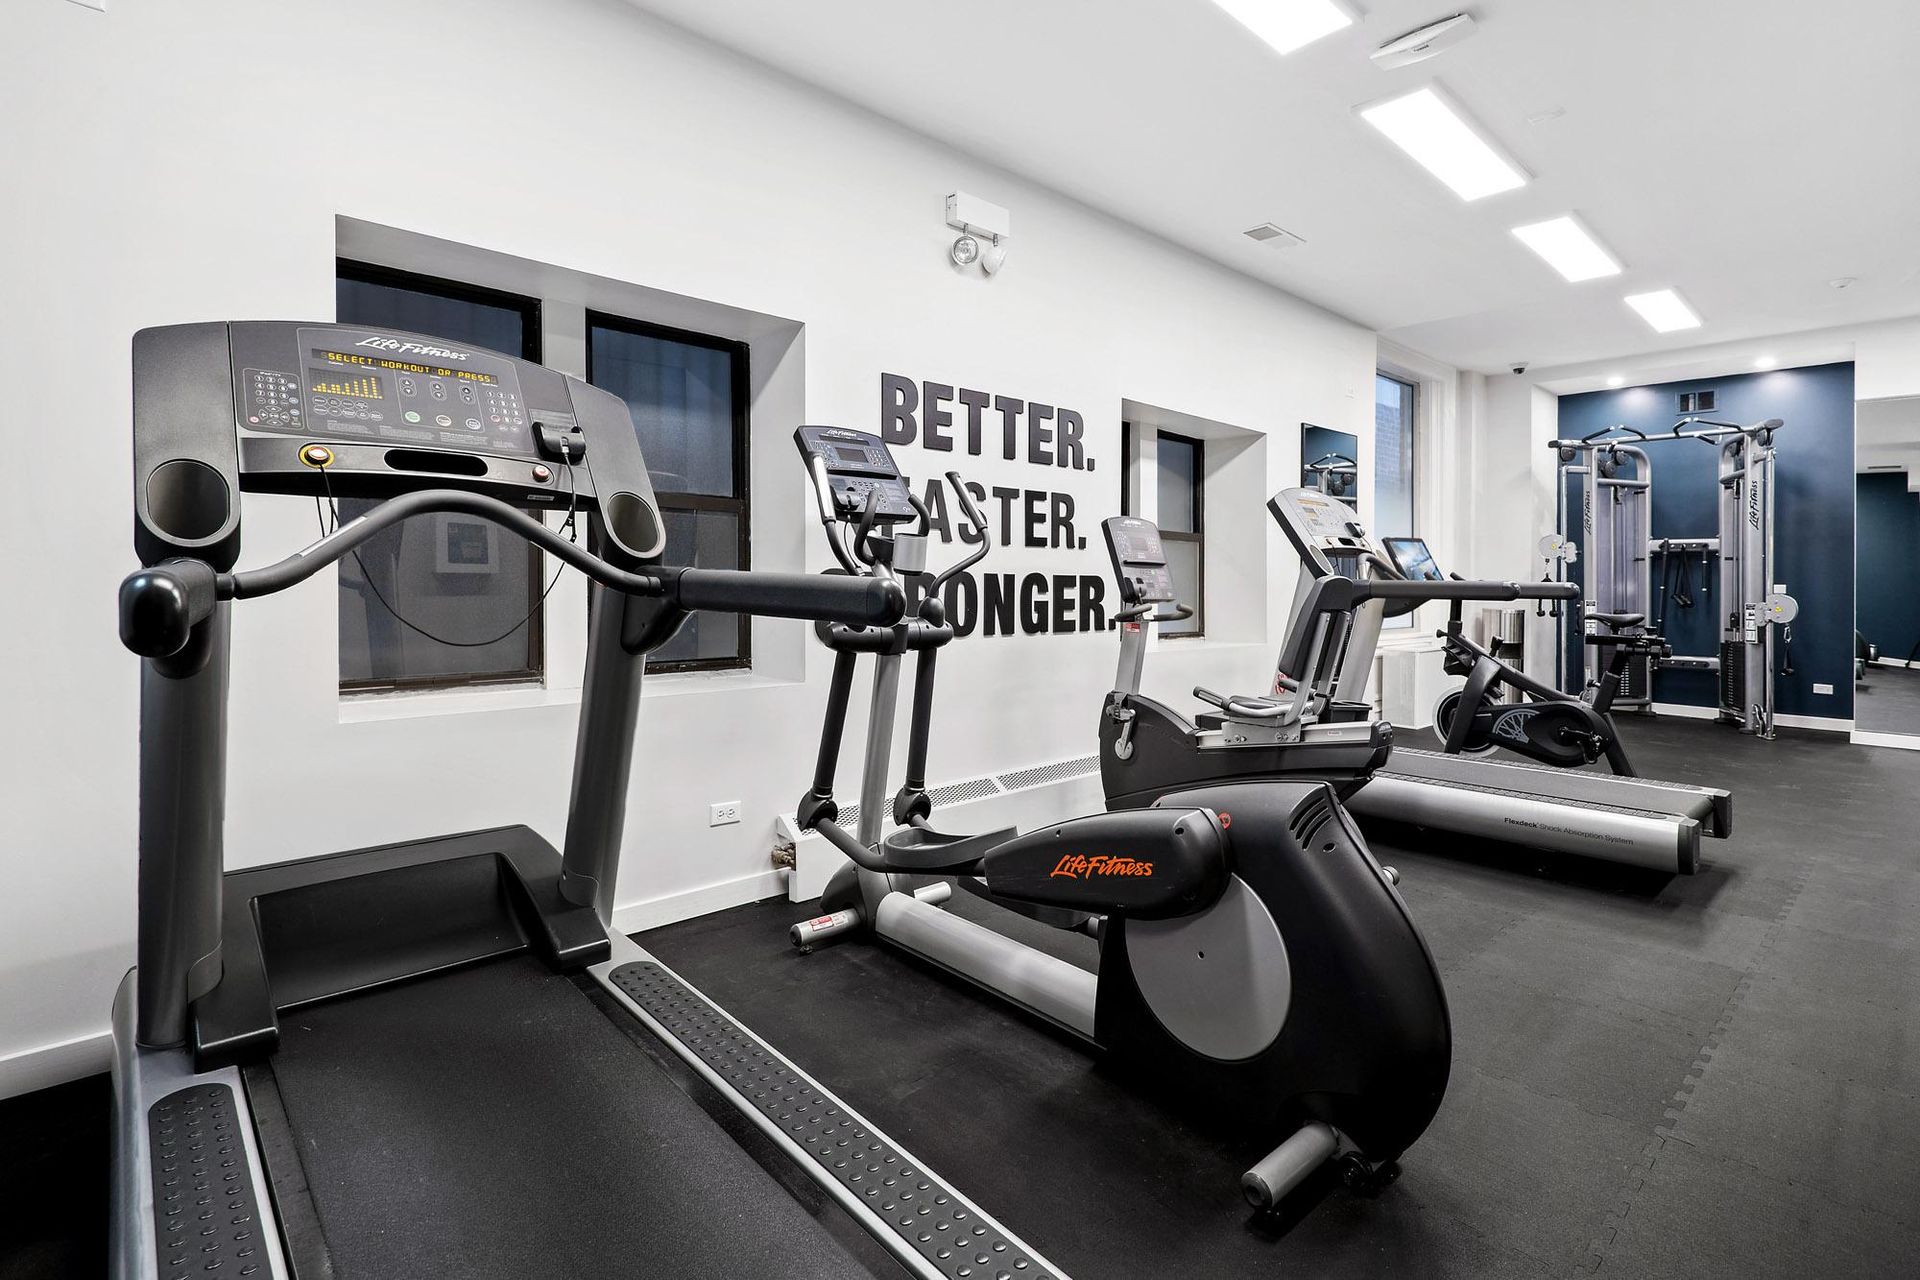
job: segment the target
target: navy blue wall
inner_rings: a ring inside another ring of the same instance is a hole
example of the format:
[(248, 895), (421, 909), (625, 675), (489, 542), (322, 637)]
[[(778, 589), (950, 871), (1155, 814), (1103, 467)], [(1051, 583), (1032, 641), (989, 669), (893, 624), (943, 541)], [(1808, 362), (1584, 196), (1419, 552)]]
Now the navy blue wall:
[[(1708, 417), (1745, 424), (1776, 416), (1785, 422), (1776, 438), (1775, 577), (1797, 600), (1801, 609), (1792, 629), (1793, 674), (1776, 680), (1777, 710), (1784, 715), (1852, 718), (1851, 658), (1854, 621), (1854, 367), (1847, 363), (1569, 395), (1559, 401), (1559, 435), (1574, 438), (1620, 423), (1651, 433), (1669, 429), (1677, 420), (1680, 392), (1713, 390), (1717, 405)], [(1651, 521), (1653, 537), (1714, 536), (1717, 532), (1717, 450), (1704, 443), (1675, 442), (1651, 446), (1654, 481)], [(1678, 653), (1717, 654), (1719, 593), (1701, 595), (1695, 559), (1695, 610), (1669, 612), (1669, 633)], [(1657, 676), (1657, 701), (1711, 707), (1718, 703), (1713, 675), (1669, 670)], [(1833, 695), (1814, 695), (1814, 683), (1831, 684)], [(1653, 604), (1658, 607), (1657, 563)]]
[(1860, 474), (1858, 478), (1858, 536), (1859, 630), (1886, 658), (1905, 659), (1920, 639), (1920, 497), (1908, 490), (1906, 472)]

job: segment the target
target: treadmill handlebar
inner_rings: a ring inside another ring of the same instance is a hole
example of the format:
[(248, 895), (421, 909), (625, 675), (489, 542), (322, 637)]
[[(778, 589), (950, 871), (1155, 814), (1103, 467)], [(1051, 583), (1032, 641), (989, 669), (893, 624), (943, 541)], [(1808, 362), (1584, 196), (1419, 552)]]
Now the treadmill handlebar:
[(281, 561), (256, 569), (223, 574), (193, 558), (175, 558), (135, 571), (122, 582), (119, 593), (119, 630), (124, 645), (143, 657), (162, 658), (182, 651), (194, 628), (211, 617), (219, 601), (267, 596), (294, 586), (348, 555), (375, 535), (409, 517), (436, 512), (457, 512), (483, 517), (526, 539), (605, 587), (638, 597), (662, 598), (686, 611), (706, 610), (874, 625), (889, 625), (903, 616), (906, 600), (899, 583), (884, 579), (679, 568), (623, 569), (497, 498), (455, 490), (426, 490), (404, 495), (386, 502)]
[(1370, 579), (1356, 585), (1356, 599), (1472, 600), (1559, 599), (1578, 599), (1580, 591), (1576, 584), (1543, 582), (1523, 583), (1486, 580), (1436, 580)]
[(681, 608), (876, 626), (889, 626), (901, 618), (907, 604), (903, 588), (892, 579), (732, 570), (705, 570), (689, 568), (658, 571), (667, 588), (661, 593)]

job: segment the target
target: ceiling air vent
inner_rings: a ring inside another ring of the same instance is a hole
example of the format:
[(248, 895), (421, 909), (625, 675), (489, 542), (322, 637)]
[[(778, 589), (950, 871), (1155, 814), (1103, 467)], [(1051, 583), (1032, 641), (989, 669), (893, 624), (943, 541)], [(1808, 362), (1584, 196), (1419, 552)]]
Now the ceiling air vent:
[(1305, 243), (1302, 238), (1271, 222), (1267, 222), (1246, 230), (1244, 234), (1250, 239), (1267, 244), (1271, 247), (1284, 249), (1294, 247)]

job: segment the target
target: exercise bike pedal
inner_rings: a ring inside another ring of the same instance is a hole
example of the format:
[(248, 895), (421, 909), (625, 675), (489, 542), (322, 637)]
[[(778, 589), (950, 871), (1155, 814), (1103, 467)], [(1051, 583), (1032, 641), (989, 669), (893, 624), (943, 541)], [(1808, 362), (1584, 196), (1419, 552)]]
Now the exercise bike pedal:
[(1394, 1161), (1371, 1162), (1357, 1151), (1347, 1151), (1336, 1161), (1343, 1184), (1352, 1192), (1365, 1198), (1375, 1198), (1400, 1177), (1401, 1167)]

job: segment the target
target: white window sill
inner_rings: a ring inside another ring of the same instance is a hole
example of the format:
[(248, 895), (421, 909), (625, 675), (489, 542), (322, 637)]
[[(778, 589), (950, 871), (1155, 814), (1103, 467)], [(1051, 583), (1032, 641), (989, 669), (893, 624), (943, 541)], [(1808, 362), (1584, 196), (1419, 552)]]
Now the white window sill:
[[(339, 699), (339, 723), (367, 723), (451, 715), (479, 714), (562, 706), (577, 706), (582, 700), (581, 686), (560, 688), (528, 683), (475, 688), (363, 693), (344, 696)], [(644, 682), (644, 697), (714, 694), (784, 686), (799, 682), (765, 675), (747, 669), (650, 674)]]
[(1418, 652), (1438, 651), (1443, 647), (1441, 639), (1430, 630), (1414, 628), (1391, 631), (1382, 630), (1375, 651)]

